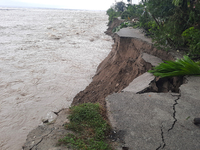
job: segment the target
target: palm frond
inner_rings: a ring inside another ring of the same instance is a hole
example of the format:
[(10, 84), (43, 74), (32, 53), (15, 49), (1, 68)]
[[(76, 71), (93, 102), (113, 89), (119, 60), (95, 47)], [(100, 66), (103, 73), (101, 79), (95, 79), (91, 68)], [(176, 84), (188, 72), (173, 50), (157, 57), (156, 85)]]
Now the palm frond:
[(165, 77), (181, 76), (188, 75), (200, 75), (200, 68), (199, 63), (196, 63), (187, 56), (183, 56), (183, 59), (178, 59), (175, 61), (163, 61), (166, 63), (161, 63), (161, 64), (153, 68), (153, 70), (149, 70), (148, 72), (152, 73), (156, 76), (158, 76), (162, 78)]

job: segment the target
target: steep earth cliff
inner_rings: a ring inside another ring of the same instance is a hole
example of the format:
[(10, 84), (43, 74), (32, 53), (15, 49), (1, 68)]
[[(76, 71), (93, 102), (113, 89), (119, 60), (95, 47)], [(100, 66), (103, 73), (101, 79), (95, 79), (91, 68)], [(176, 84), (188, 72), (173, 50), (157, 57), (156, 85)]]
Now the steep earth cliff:
[[(87, 86), (85, 90), (77, 94), (74, 99), (72, 105), (76, 105), (81, 103), (92, 102), (94, 103), (97, 102), (105, 106), (105, 97), (113, 93), (121, 92), (124, 88), (128, 86), (131, 81), (142, 74), (146, 72), (154, 66), (147, 62), (142, 58), (144, 53), (146, 53), (157, 57), (163, 60), (175, 60), (171, 53), (164, 51), (156, 49), (150, 41), (152, 41), (141, 35), (141, 33), (136, 32), (135, 35), (141, 38), (126, 37), (124, 36), (122, 37), (117, 33), (114, 34), (110, 33), (110, 27), (106, 33), (112, 34), (114, 40), (114, 44), (111, 51), (107, 57), (102, 61), (98, 67), (95, 75), (92, 82)], [(165, 78), (161, 79), (157, 78), (154, 84), (154, 87), (152, 87), (151, 91), (158, 92), (167, 92), (170, 90), (174, 92), (178, 92), (178, 88), (183, 82), (182, 78), (176, 77), (172, 78)], [(114, 23), (109, 26), (113, 27), (117, 23), (113, 22)]]

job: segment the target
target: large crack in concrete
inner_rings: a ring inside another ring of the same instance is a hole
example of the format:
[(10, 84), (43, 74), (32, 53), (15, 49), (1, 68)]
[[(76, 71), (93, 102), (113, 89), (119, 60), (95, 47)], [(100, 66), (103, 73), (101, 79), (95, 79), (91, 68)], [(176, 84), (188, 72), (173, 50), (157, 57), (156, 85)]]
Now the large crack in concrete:
[(155, 149), (158, 150), (161, 148), (163, 149), (166, 145), (164, 138), (164, 137), (163, 124), (160, 128), (161, 132), (162, 144), (160, 144), (158, 148)]
[(54, 128), (52, 128), (50, 132), (47, 134), (41, 137), (41, 138), (37, 143), (33, 145), (30, 149), (31, 150), (35, 147), (36, 147), (42, 142), (44, 138), (51, 134), (53, 132)]
[[(174, 95), (173, 93), (172, 96), (178, 96), (178, 98), (174, 100), (175, 102), (173, 105), (173, 116), (174, 122), (172, 124), (171, 128), (168, 129), (168, 132), (172, 130), (174, 127), (177, 121), (176, 114), (176, 106), (178, 103), (179, 98), (180, 100), (181, 95), (177, 95), (177, 94)], [(157, 149), (156, 147), (156, 150), (163, 149), (164, 149), (164, 148), (166, 145), (164, 137), (163, 125), (160, 127), (161, 131), (162, 145), (161, 143)]]
[(162, 145), (160, 144), (158, 148), (155, 149), (158, 150), (160, 149)]
[(173, 104), (173, 112), (174, 110), (173, 115), (174, 121), (170, 129), (168, 129), (168, 132), (173, 129), (177, 121), (176, 116), (176, 110), (175, 106), (179, 103), (177, 102), (180, 98), (180, 94), (177, 99), (173, 100), (176, 102)]
[(166, 144), (164, 138), (163, 126), (161, 126), (161, 135), (163, 144), (162, 149), (166, 146)]

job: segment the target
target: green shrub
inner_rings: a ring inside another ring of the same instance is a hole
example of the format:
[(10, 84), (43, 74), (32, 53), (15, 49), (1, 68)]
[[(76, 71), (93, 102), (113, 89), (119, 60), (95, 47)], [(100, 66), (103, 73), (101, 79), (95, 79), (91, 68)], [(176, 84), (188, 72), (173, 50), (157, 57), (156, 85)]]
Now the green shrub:
[(122, 23), (111, 31), (114, 33), (115, 32), (118, 32), (120, 29), (133, 26), (133, 23), (129, 22), (124, 22)]
[(126, 11), (124, 11), (121, 15), (121, 19), (122, 19), (131, 20), (129, 19), (133, 16), (132, 15), (130, 12)]
[(115, 6), (115, 10), (118, 12), (124, 12), (124, 11), (126, 8), (126, 4), (122, 1), (118, 2), (116, 2)]
[(106, 136), (110, 128), (106, 121), (104, 119), (101, 114), (102, 113), (102, 109), (99, 104), (85, 103), (70, 108), (71, 113), (69, 117), (70, 123), (66, 124), (66, 128), (71, 130), (75, 132), (77, 134), (69, 134), (65, 137), (59, 140), (59, 145), (64, 144), (66, 144), (70, 146), (75, 149), (88, 150), (92, 150), (96, 149), (103, 150), (111, 150), (110, 146), (106, 143)]
[(107, 13), (107, 14), (109, 17), (109, 22), (112, 22), (114, 18), (116, 18), (120, 16), (120, 12), (115, 11), (113, 8), (109, 8), (106, 13)]
[(185, 30), (182, 34), (182, 35), (185, 39), (187, 41), (187, 45), (188, 45), (190, 49), (190, 53), (188, 54), (193, 55), (200, 55), (200, 30), (198, 29), (193, 28), (195, 27), (190, 27), (190, 28)]

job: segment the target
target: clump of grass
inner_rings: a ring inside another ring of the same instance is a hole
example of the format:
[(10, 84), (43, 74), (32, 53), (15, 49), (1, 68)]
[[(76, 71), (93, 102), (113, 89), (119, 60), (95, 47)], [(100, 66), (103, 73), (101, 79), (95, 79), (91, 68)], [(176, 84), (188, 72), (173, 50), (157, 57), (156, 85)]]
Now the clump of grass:
[(158, 76), (162, 78), (165, 77), (181, 76), (188, 75), (200, 75), (200, 64), (199, 62), (195, 62), (188, 57), (189, 56), (184, 56), (183, 59), (178, 59), (175, 61), (165, 61), (165, 63), (161, 63), (161, 64), (153, 68), (153, 70), (149, 70), (148, 72), (152, 73), (156, 76)]
[(75, 132), (75, 134), (71, 134), (65, 135), (67, 136), (62, 139), (60, 139), (58, 144), (61, 145), (61, 144), (65, 144), (69, 146), (74, 149), (89, 150), (97, 150), (95, 149), (104, 150), (111, 150), (110, 146), (106, 143), (106, 136), (110, 128), (108, 124), (104, 119), (102, 116), (102, 109), (100, 105), (99, 104), (85, 103), (70, 108), (71, 115), (69, 117), (70, 123), (66, 124), (66, 128), (71, 130)]

